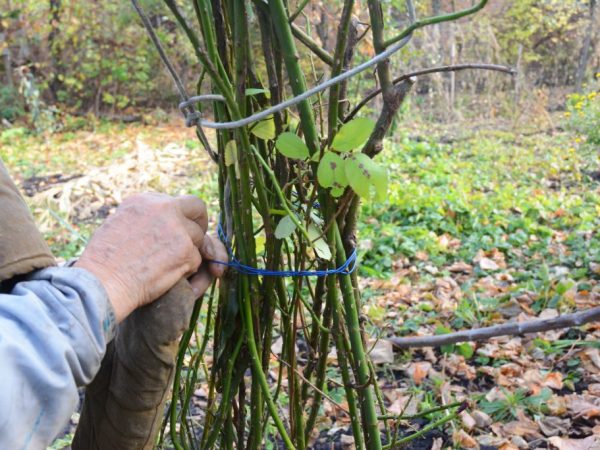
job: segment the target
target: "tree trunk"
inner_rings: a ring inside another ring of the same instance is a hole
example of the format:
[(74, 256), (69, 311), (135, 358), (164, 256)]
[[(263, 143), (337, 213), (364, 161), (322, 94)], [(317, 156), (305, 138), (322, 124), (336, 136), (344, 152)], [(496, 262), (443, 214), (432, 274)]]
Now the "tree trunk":
[(589, 7), (589, 22), (580, 55), (580, 58), (576, 74), (576, 91), (579, 92), (581, 91), (587, 67), (589, 61), (590, 51), (592, 45), (592, 41), (595, 29), (596, 13), (596, 0), (590, 0)]
[(59, 76), (62, 72), (61, 68), (60, 53), (59, 45), (57, 41), (60, 31), (61, 0), (49, 0), (50, 22), (50, 31), (48, 35), (48, 43), (52, 73), (52, 77), (49, 84), (49, 88), (53, 101), (58, 101), (58, 93), (62, 87), (62, 83)]
[[(13, 88), (12, 70), (11, 53), (10, 46), (7, 46), (4, 50), (2, 55), (5, 74), (5, 82), (8, 87)], [(0, 43), (4, 42), (5, 37), (5, 33), (0, 33)]]

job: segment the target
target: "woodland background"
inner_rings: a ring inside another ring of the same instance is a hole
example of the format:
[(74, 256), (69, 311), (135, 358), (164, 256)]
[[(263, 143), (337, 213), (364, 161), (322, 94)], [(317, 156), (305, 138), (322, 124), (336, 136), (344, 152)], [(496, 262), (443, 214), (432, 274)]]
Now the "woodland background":
[[(165, 72), (160, 67), (158, 57), (129, 6), (117, 1), (93, 2), (54, 0), (37, 2), (21, 0), (3, 0), (0, 15), (0, 50), (3, 62), (0, 66), (2, 117), (10, 122), (26, 116), (38, 127), (60, 128), (63, 114), (108, 116), (132, 114), (144, 108), (172, 109), (177, 99)], [(535, 115), (544, 109), (555, 110), (563, 107), (566, 93), (580, 90), (583, 83), (592, 79), (600, 64), (596, 39), (598, 15), (595, 2), (572, 0), (495, 0), (474, 19), (437, 25), (422, 31), (394, 62), (399, 73), (435, 65), (482, 61), (509, 65), (518, 70), (519, 75), (513, 78), (471, 70), (460, 74), (441, 74), (421, 80), (412, 102), (428, 117), (451, 119), (473, 115), (480, 117), (512, 116), (516, 121), (520, 114), (533, 114), (528, 105), (536, 105)], [(153, 23), (168, 47), (183, 80), (190, 86), (197, 81), (198, 71), (192, 60), (188, 44), (160, 1), (144, 1)], [(331, 51), (339, 12), (335, 2), (312, 2), (306, 17), (313, 36), (324, 49)], [(471, 0), (434, 0), (418, 2), (418, 12), (422, 17), (469, 6)], [(400, 26), (404, 2), (393, 0), (388, 2), (387, 17), (397, 18)], [(361, 44), (359, 57), (366, 58), (374, 52), (368, 37)], [(359, 19), (366, 19), (365, 5), (359, 4), (355, 12)], [(372, 77), (356, 83), (366, 84), (373, 81)], [(54, 116), (40, 121), (39, 116)], [(353, 89), (354, 95), (359, 95), (359, 89)], [(187, 1), (182, 7), (192, 8)], [(360, 86), (363, 91), (371, 86)]]
[[(393, 426), (407, 435), (447, 415), (447, 411), (420, 413), (466, 399), (470, 407), (439, 428), (426, 432), (408, 448), (446, 448), (591, 450), (600, 448), (600, 325), (592, 324), (577, 328), (435, 348), (396, 351), (381, 337), (431, 335), (540, 317), (547, 318), (600, 305), (600, 84), (599, 7), (595, 0), (495, 0), (473, 17), (418, 30), (407, 48), (391, 58), (395, 75), (437, 65), (480, 62), (509, 65), (518, 72), (513, 76), (489, 71), (468, 71), (421, 76), (401, 110), (381, 157), (391, 172), (387, 201), (364, 203), (359, 230), (359, 269), (364, 298), (362, 314), (387, 411), (414, 416)], [(217, 190), (215, 169), (176, 109), (179, 98), (128, 1), (44, 0), (0, 0), (0, 156), (18, 181), (53, 251), (65, 260), (79, 254), (90, 234), (127, 194), (148, 190), (202, 195), (215, 213), (210, 226), (216, 228)], [(142, 2), (190, 93), (200, 78), (190, 46), (161, 1)], [(310, 444), (314, 448), (353, 448), (343, 391), (332, 370), (322, 421)], [(331, 52), (340, 10), (335, 2), (313, 2), (298, 23), (321, 46)], [(471, 0), (415, 1), (420, 17), (471, 6)], [(355, 103), (376, 87), (375, 74), (369, 71), (349, 83), (348, 94)], [(403, 1), (389, 0), (385, 16), (402, 28), (406, 19)], [(194, 394), (194, 415), (202, 417), (208, 396), (202, 385)], [(374, 54), (368, 37), (357, 47), (356, 64)], [(77, 413), (71, 426), (53, 448), (68, 448)], [(367, 23), (366, 5), (357, 1), (356, 17)], [(305, 74), (319, 73), (319, 59), (304, 67)], [(382, 106), (377, 99), (368, 104), (372, 113)], [(334, 368), (338, 358), (333, 351), (328, 361)], [(275, 342), (272, 353), (281, 352), (281, 342)], [(181, 8), (191, 8), (191, 2), (179, 2)], [(320, 80), (306, 75), (312, 85)]]

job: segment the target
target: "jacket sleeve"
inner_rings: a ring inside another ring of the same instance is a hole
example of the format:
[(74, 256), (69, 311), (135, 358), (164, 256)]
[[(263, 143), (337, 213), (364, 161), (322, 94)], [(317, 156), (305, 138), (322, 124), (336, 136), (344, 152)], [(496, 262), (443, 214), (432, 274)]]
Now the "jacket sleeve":
[(98, 279), (83, 269), (61, 267), (41, 270), (33, 273), (27, 280), (17, 284), (9, 294), (0, 294), (0, 449), (45, 449), (66, 425), (78, 402), (77, 388), (89, 384), (99, 369), (107, 344), (114, 335), (116, 324), (113, 311), (104, 288)]

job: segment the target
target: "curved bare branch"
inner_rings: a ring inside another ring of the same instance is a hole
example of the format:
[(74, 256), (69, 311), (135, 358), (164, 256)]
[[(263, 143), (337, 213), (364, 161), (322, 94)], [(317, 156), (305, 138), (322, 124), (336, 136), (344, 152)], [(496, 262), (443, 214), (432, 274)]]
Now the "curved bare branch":
[[(513, 68), (501, 65), (477, 63), (462, 64), (441, 66), (440, 66), (419, 70), (401, 75), (393, 80), (393, 84), (397, 84), (410, 78), (433, 73), (460, 71), (470, 69), (475, 69), (497, 71), (513, 75), (517, 73)], [(369, 94), (357, 104), (349, 114), (345, 117), (344, 122), (351, 120), (366, 104), (374, 98), (382, 93), (382, 89), (378, 88)]]

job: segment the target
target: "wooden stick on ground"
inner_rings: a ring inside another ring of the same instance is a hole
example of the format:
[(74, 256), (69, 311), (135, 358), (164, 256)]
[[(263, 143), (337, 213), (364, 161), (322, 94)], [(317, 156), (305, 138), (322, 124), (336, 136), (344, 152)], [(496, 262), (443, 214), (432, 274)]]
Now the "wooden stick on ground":
[(540, 332), (556, 329), (580, 326), (589, 322), (600, 321), (600, 307), (596, 307), (590, 309), (570, 314), (563, 315), (550, 319), (539, 319), (517, 323), (510, 323), (488, 327), (461, 331), (444, 335), (392, 338), (387, 339), (397, 348), (426, 347), (435, 347), (462, 342), (486, 340), (495, 337), (509, 335), (516, 335)]

